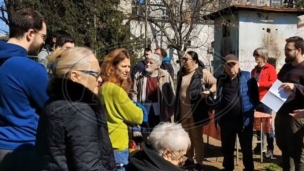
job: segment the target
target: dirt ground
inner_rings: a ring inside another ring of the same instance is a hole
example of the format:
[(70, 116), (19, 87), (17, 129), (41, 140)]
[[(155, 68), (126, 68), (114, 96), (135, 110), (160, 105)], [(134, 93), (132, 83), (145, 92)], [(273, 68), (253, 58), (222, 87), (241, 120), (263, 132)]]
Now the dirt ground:
[[(219, 171), (223, 169), (222, 164), (223, 158), (220, 150), (221, 142), (217, 140), (210, 137), (209, 140), (209, 145), (205, 142), (207, 142), (207, 137), (208, 136), (204, 135), (205, 149), (205, 158), (204, 164), (206, 168), (206, 170), (211, 171)], [(258, 171), (278, 171), (283, 169), (279, 166), (279, 164), (281, 160), (281, 153), (274, 141), (275, 148), (274, 151), (274, 155), (275, 159), (265, 159), (265, 157), (262, 163), (261, 163), (260, 159), (260, 155), (254, 155), (254, 160), (255, 170)], [(242, 156), (241, 152), (239, 152), (239, 161), (237, 166), (236, 163), (236, 157), (235, 158), (235, 171), (243, 171)], [(254, 143), (256, 140), (255, 136), (254, 138), (253, 143), (253, 149), (256, 145), (256, 143)], [(266, 143), (265, 146), (266, 148)]]

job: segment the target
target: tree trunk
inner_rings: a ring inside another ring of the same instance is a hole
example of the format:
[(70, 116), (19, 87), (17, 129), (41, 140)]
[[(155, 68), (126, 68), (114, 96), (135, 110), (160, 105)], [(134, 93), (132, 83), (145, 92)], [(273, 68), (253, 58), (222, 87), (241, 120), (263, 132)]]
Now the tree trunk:
[(180, 68), (182, 64), (182, 59), (184, 56), (185, 52), (183, 51), (179, 51), (177, 50), (178, 57)]

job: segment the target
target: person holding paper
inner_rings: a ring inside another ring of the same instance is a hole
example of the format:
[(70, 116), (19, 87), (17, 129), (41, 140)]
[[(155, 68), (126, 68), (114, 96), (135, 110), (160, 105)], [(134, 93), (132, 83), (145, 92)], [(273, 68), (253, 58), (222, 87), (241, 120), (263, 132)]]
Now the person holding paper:
[(259, 94), (256, 80), (252, 78), (250, 72), (240, 70), (238, 58), (235, 55), (231, 54), (224, 57), (224, 73), (220, 75), (217, 79), (218, 94), (217, 95), (219, 102), (216, 108), (216, 119), (221, 129), (222, 150), (224, 158), (223, 165), (225, 171), (234, 171), (234, 154), (236, 135), (238, 135), (243, 155), (243, 163), (245, 167), (244, 171), (253, 171), (254, 169), (252, 149), (253, 130), (254, 112), (255, 108), (259, 101)]
[(278, 79), (283, 83), (278, 89), (282, 89), (286, 92), (291, 93), (285, 102), (278, 111), (276, 115), (275, 121), (276, 141), (279, 148), (282, 152), (282, 157), (283, 171), (303, 171), (304, 169), (304, 119), (300, 118), (299, 119), (289, 115), (295, 110), (304, 108), (304, 61), (303, 57), (304, 51), (304, 42), (303, 38), (295, 36), (287, 39), (286, 38), (285, 53), (286, 58), (285, 61), (289, 62), (284, 65), (278, 74)]
[[(268, 56), (268, 52), (266, 48), (258, 48), (254, 50), (253, 55), (255, 58), (257, 64), (255, 68), (253, 69), (251, 73), (252, 77), (256, 79), (258, 87), (259, 93), (259, 99), (260, 101), (256, 109), (256, 111), (267, 113), (271, 115), (272, 111), (269, 107), (262, 103), (261, 100), (265, 95), (268, 91), (277, 78), (276, 71), (274, 67), (271, 64), (267, 63)], [(267, 143), (267, 152), (265, 155), (266, 158), (272, 158), (273, 156), (274, 144), (274, 135), (272, 126), (271, 119), (266, 124), (271, 128), (271, 132), (270, 133), (266, 133)], [(254, 152), (258, 154), (260, 153), (260, 149), (261, 144), (260, 143), (254, 148)], [(260, 136), (259, 138), (260, 132), (263, 130), (259, 130), (258, 132), (257, 130), (258, 140), (260, 140), (261, 138)], [(262, 147), (263, 147), (264, 142), (262, 137), (262, 139)]]

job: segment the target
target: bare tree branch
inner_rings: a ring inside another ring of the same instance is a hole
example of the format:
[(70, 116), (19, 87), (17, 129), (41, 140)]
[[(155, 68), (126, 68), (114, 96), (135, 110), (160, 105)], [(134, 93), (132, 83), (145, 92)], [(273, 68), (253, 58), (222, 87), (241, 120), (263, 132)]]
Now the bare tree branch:
[[(194, 46), (187, 43), (192, 40), (198, 40), (198, 35), (204, 35), (199, 32), (205, 29), (200, 27), (205, 24), (208, 28), (209, 24), (205, 22), (202, 16), (207, 14), (218, 10), (218, 1), (216, 0), (159, 0), (162, 4), (157, 5), (153, 4), (148, 5), (147, 9), (142, 5), (138, 4), (133, 4), (133, 8), (135, 6), (137, 11), (133, 11), (132, 18), (144, 21), (145, 17), (145, 13), (144, 11), (150, 9), (147, 18), (148, 22), (152, 23), (156, 27), (158, 28), (157, 35), (160, 31), (163, 34), (169, 47), (177, 50), (177, 53), (180, 59), (183, 53), (189, 48)], [(207, 43), (209, 39), (205, 40), (198, 41), (195, 45), (196, 48)], [(165, 10), (166, 12), (166, 16), (162, 16), (163, 15), (156, 11)], [(163, 18), (159, 19), (161, 17)]]

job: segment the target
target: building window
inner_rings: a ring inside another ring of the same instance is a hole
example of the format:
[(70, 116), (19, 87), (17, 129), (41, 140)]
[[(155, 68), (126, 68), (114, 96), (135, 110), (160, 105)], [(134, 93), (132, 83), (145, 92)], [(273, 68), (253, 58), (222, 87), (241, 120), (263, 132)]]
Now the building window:
[(222, 36), (225, 37), (229, 37), (230, 35), (230, 20), (227, 20), (223, 22), (222, 27)]

